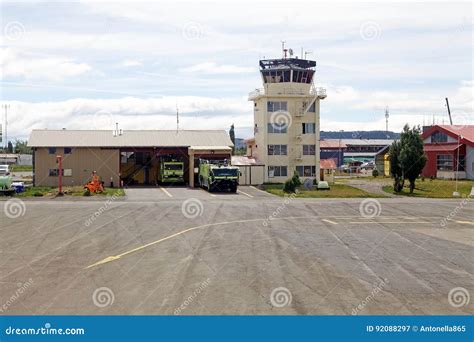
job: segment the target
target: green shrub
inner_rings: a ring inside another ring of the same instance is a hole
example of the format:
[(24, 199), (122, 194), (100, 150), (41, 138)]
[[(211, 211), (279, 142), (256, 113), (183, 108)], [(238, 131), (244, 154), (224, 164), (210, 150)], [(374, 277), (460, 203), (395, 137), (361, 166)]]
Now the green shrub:
[(379, 171), (376, 169), (375, 168), (372, 172), (372, 176), (374, 177), (378, 177), (379, 175)]
[(302, 185), (301, 181), (299, 177), (299, 174), (295, 171), (292, 178), (291, 179), (293, 183), (296, 186), (294, 187), (298, 187)]
[(285, 182), (283, 186), (283, 191), (286, 193), (295, 193), (296, 189), (295, 183), (294, 183), (292, 178), (285, 181)]

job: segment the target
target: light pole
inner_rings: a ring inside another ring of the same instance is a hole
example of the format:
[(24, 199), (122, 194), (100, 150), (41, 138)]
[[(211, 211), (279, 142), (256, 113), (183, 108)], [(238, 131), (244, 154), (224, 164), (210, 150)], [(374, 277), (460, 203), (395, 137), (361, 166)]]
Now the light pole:
[(10, 104), (2, 104), (2, 108), (4, 109), (5, 115), (5, 151), (7, 150), (8, 146), (8, 137), (7, 133), (8, 117), (8, 111), (10, 107)]
[(458, 135), (458, 139), (457, 154), (456, 166), (455, 183), (455, 192), (453, 193), (453, 197), (460, 197), (460, 193), (458, 191), (458, 181), (459, 165), (460, 147), (460, 140), (464, 138), (460, 135)]

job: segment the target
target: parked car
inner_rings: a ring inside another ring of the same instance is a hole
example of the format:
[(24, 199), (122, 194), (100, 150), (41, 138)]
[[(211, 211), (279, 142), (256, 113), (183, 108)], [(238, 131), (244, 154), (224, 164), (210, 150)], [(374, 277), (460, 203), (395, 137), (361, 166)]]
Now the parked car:
[(360, 168), (362, 169), (360, 170), (373, 170), (376, 166), (374, 161), (368, 161), (370, 162), (366, 162), (362, 164), (361, 164)]
[(0, 165), (0, 176), (9, 176), (10, 174), (10, 172), (9, 165)]

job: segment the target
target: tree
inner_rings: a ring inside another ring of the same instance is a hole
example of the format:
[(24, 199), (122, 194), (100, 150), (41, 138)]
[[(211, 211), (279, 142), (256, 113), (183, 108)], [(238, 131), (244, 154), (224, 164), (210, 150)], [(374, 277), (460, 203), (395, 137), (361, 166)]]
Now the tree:
[(232, 142), (234, 146), (232, 148), (232, 154), (234, 154), (235, 150), (235, 137), (234, 124), (232, 124), (229, 131), (229, 135)]
[(394, 180), (394, 183), (393, 187), (395, 192), (400, 192), (403, 188), (404, 182), (403, 175), (403, 171), (400, 163), (399, 158), (401, 147), (400, 141), (394, 141), (391, 146), (389, 150), (390, 169), (390, 173)]
[(423, 149), (423, 141), (420, 135), (421, 131), (419, 127), (415, 127), (411, 128), (406, 124), (401, 135), (400, 141), (401, 147), (399, 157), (399, 162), (403, 171), (403, 178), (408, 180), (410, 184), (410, 193), (413, 193), (415, 186), (415, 182), (426, 164), (427, 159)]
[(13, 145), (11, 141), (8, 141), (7, 148), (7, 153), (13, 153)]
[(27, 146), (27, 142), (25, 139), (25, 141), (18, 139), (16, 139), (14, 145), (15, 146), (14, 149), (15, 153), (22, 154), (30, 154), (32, 153), (32, 149), (31, 148)]

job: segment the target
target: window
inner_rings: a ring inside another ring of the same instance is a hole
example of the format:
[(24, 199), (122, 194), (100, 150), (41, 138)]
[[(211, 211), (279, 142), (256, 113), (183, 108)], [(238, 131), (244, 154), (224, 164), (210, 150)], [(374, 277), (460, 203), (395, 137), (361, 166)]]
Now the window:
[(453, 156), (451, 155), (437, 155), (437, 170), (444, 171), (453, 171)]
[(458, 171), (466, 171), (465, 168), (466, 161), (465, 160), (465, 155), (461, 155), (460, 154), (459, 159)]
[(315, 132), (315, 123), (302, 123), (302, 133), (305, 134), (314, 134)]
[(269, 178), (278, 177), (287, 177), (287, 166), (268, 166), (268, 176)]
[(265, 70), (263, 71), (262, 72), (263, 78), (265, 83), (275, 83), (290, 82), (290, 70)]
[(437, 131), (431, 135), (431, 142), (434, 143), (444, 143), (448, 141), (448, 139), (447, 135), (441, 132)]
[(315, 101), (313, 101), (313, 102), (310, 107), (309, 106), (308, 112), (310, 112), (314, 113), (315, 111)]
[(303, 155), (313, 155), (317, 154), (315, 152), (315, 145), (303, 145)]
[(311, 83), (311, 82), (314, 72), (313, 70), (293, 70), (293, 82), (300, 83), (307, 83), (307, 84)]
[(267, 129), (268, 133), (273, 133), (280, 134), (287, 133), (287, 124), (283, 123), (284, 124), (272, 123), (268, 123), (267, 125)]
[(287, 102), (285, 101), (276, 102), (274, 101), (268, 101), (267, 104), (267, 111), (270, 112), (283, 111), (287, 111)]
[(49, 147), (48, 150), (49, 154), (56, 154), (56, 147)]
[(300, 177), (314, 177), (316, 172), (316, 170), (315, 166), (296, 166), (296, 171)]
[(268, 155), (287, 155), (287, 145), (268, 145)]
[(72, 150), (73, 149), (69, 147), (65, 147), (64, 150), (64, 154), (71, 154)]
[[(59, 169), (49, 169), (49, 176), (54, 177), (60, 176), (59, 175)], [(62, 169), (63, 173), (62, 174), (64, 175), (64, 168), (63, 171)]]

